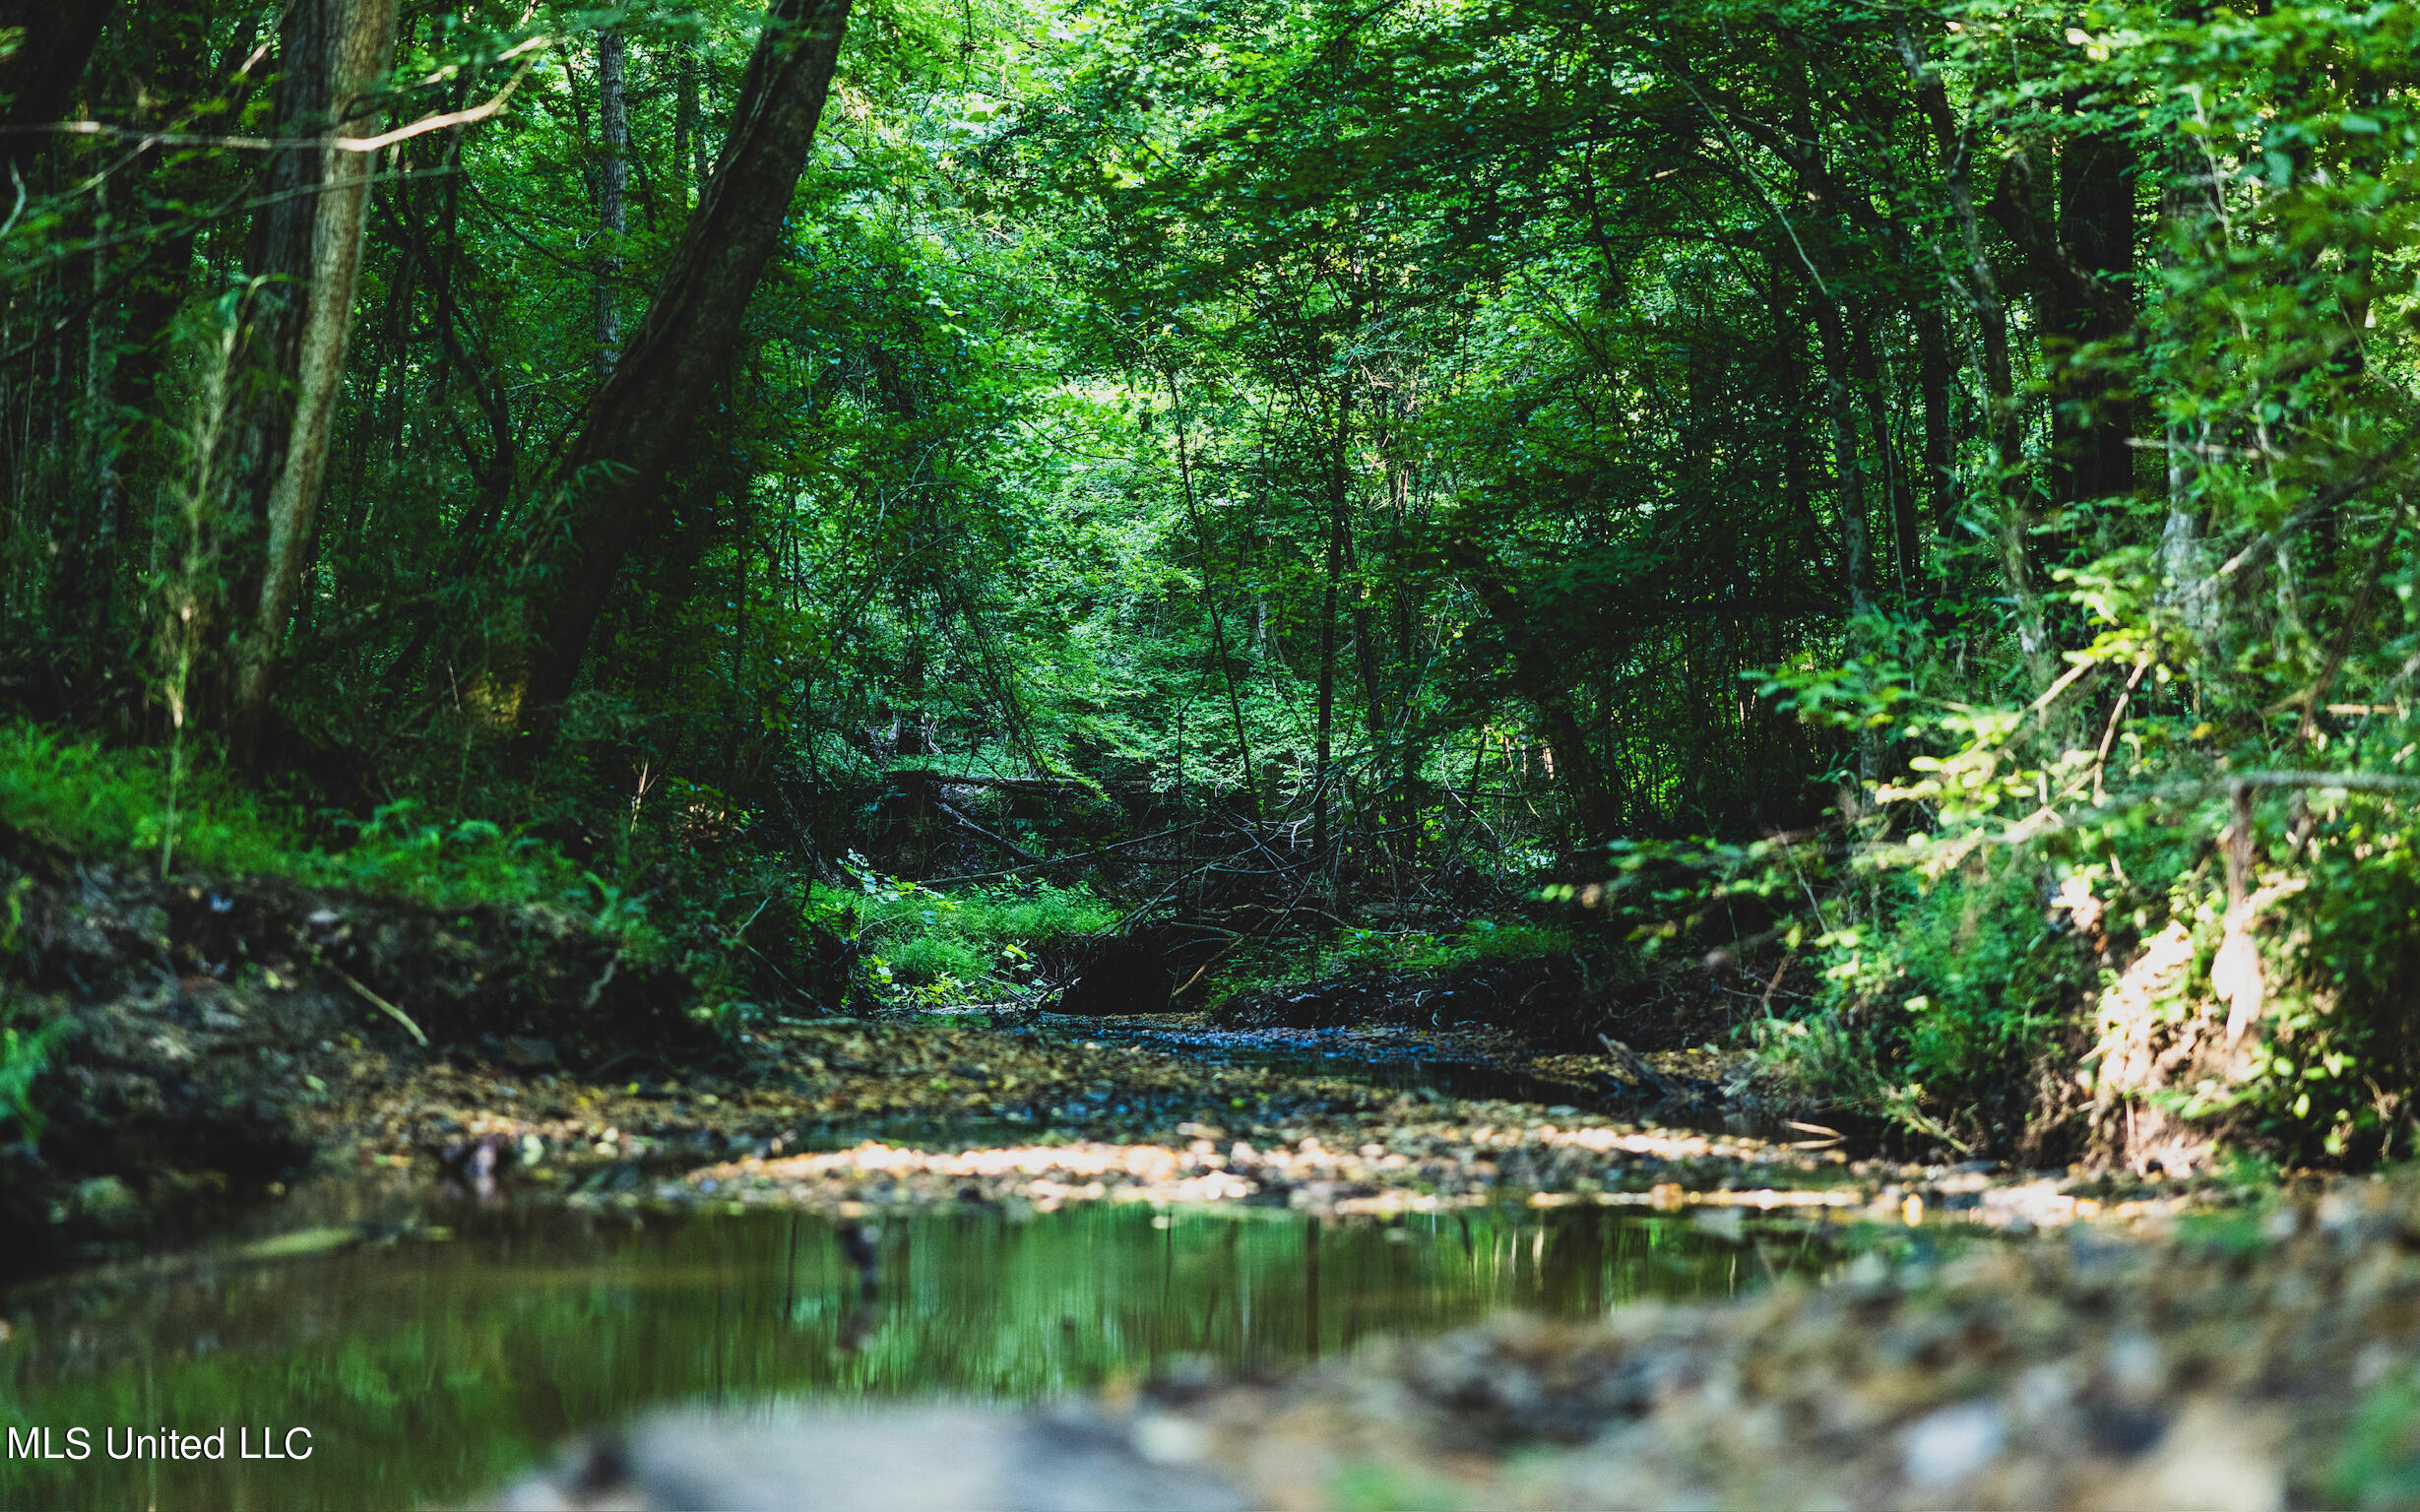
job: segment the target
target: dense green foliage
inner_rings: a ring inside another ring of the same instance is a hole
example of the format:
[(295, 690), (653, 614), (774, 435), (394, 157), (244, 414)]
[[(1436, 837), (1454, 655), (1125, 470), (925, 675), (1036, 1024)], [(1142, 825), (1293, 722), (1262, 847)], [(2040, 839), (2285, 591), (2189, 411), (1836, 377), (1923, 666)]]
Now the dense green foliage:
[(853, 891), (816, 886), (809, 913), (869, 946), (868, 965), (879, 982), (921, 989), (933, 1001), (1014, 995), (1031, 986), (1037, 970), (1036, 946), (1103, 933), (1117, 924), (1117, 914), (1081, 885), (1063, 889), (1044, 882), (1024, 887), (974, 887), (945, 892), (924, 888), (910, 880), (866, 877)]
[(221, 766), (171, 773), (161, 752), (142, 748), (107, 750), (90, 742), (63, 740), (32, 725), (0, 725), (0, 823), (34, 841), (92, 857), (170, 870), (177, 867), (231, 876), (270, 876), (410, 897), (442, 908), (482, 900), (526, 901), (596, 911), (605, 885), (567, 861), (553, 846), (480, 821), (425, 822), (414, 819), (418, 804), (407, 798), (380, 807), (361, 823), (334, 815), (327, 825), (344, 843), (323, 849), (281, 807), (264, 801)]
[[(112, 10), (54, 114), (3, 57), (14, 123), (99, 122), (10, 137), (29, 194), (0, 235), (0, 693), (26, 717), (101, 737), (109, 754), (12, 725), (8, 802), (68, 844), (147, 853), (169, 834), (194, 865), (256, 865), (263, 847), (399, 886), (634, 896), (670, 884), (664, 859), (725, 845), (837, 890), (898, 984), (944, 995), (1014, 982), (1034, 940), (1160, 912), (1222, 919), (1244, 976), (1290, 955), (1283, 926), (1423, 929), (1555, 883), (1581, 926), (1744, 975), (1777, 1070), (1956, 1141), (2186, 1163), (2222, 1127), (2338, 1156), (2396, 1146), (2420, 1068), (2404, 1020), (2420, 951), (2407, 819), (2412, 595), (2414, 17), (2396, 6), (1952, 3), (1882, 12), (1796, 0), (1433, 0), (1390, 6), (891, 0), (857, 11), (777, 247), (660, 480), (587, 430), (695, 285), (685, 238), (755, 151), (731, 122), (803, 4), (646, 8), (406, 0), (373, 88), (314, 118), (404, 132), (370, 159), (342, 368), (263, 365), (291, 267), (272, 257), (313, 16), (362, 16), (362, 0), (166, 0)], [(309, 513), (254, 476), (318, 396), (335, 408)], [(592, 632), (561, 606), (618, 519), (629, 537)], [(363, 825), (273, 837), (242, 782)], [(1001, 805), (971, 818), (922, 772), (992, 782)], [(532, 692), (566, 644), (581, 672), (560, 708)], [(1184, 838), (1129, 866), (1104, 858), (1146, 827)], [(864, 875), (998, 882), (949, 899)], [(264, 594), (297, 529), (294, 597)], [(1227, 863), (1214, 889), (1148, 868)], [(640, 516), (594, 503), (638, 474)]]

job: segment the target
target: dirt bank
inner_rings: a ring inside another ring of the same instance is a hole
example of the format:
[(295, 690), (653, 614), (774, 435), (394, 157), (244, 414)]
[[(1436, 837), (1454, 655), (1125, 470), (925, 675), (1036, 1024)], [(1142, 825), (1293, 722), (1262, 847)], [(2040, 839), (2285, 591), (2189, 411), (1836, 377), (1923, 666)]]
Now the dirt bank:
[[(44, 1045), (31, 1100), (33, 1118), (0, 1154), (0, 1217), (23, 1239), (0, 1265), (27, 1268), (191, 1228), (305, 1173), (346, 1121), (345, 1088), (368, 1075), (399, 1075), (453, 1059), (613, 1070), (618, 1062), (734, 1063), (728, 1042), (689, 1013), (694, 989), (663, 951), (635, 952), (629, 939), (566, 909), (481, 905), (453, 909), (266, 879), (167, 878), (79, 858), (0, 829), (0, 1008), (20, 1046)], [(807, 977), (816, 963), (786, 960), (791, 976)]]

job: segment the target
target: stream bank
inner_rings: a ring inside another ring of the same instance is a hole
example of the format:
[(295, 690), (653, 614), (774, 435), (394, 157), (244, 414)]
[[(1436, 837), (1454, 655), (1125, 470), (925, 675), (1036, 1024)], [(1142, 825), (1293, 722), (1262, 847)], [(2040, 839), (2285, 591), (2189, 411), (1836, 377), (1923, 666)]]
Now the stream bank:
[[(0, 1337), (11, 1421), (155, 1421), (231, 1400), (319, 1426), (342, 1451), (281, 1482), (244, 1469), (246, 1494), (277, 1501), (307, 1480), (324, 1500), (455, 1501), (506, 1486), (523, 1505), (697, 1505), (698, 1465), (726, 1461), (779, 1504), (760, 1403), (778, 1394), (810, 1416), (786, 1432), (916, 1445), (937, 1422), (881, 1407), (940, 1393), (997, 1401), (949, 1431), (995, 1438), (997, 1475), (1024, 1476), (1034, 1444), (1083, 1443), (1105, 1485), (1192, 1485), (1201, 1505), (1597, 1505), (1631, 1478), (1663, 1499), (1754, 1500), (1766, 1487), (1721, 1468), (1809, 1460), (1811, 1501), (1922, 1502), (1938, 1494), (2092, 1505), (2079, 1480), (1976, 1479), (2010, 1456), (2065, 1466), (2111, 1365), (2089, 1341), (2137, 1276), (2173, 1281), (2178, 1306), (2136, 1321), (2163, 1351), (2222, 1305), (2202, 1293), (2248, 1275), (2274, 1292), (2382, 1276), (2379, 1307), (2401, 1307), (2398, 1210), (2387, 1197), (2329, 1195), (2279, 1230), (2234, 1215), (2245, 1194), (2220, 1184), (1891, 1157), (1761, 1102), (1745, 1058), (1702, 1044), (1537, 1043), (1483, 1021), (1256, 1027), (1200, 1015), (1072, 1016), (1023, 1011), (808, 1018), (773, 1013), (728, 1035), (660, 1022), (675, 995), (594, 1013), (620, 973), (574, 922), (551, 957), (534, 919), (385, 914), (371, 899), (214, 892), (128, 909), (152, 884), (104, 879), (32, 916), (35, 981), (73, 1008), (43, 1147), (10, 1156), (69, 1270), (11, 1292)], [(224, 1498), (225, 1480), (152, 1466), (0, 1471), (0, 1493), (58, 1506)], [(2241, 1378), (2183, 1363), (2149, 1381), (2161, 1416), (2094, 1485), (2166, 1490), (2142, 1459), (2206, 1432), (2170, 1401), (2305, 1381), (2291, 1360)], [(1842, 1428), (1787, 1381), (1834, 1369), (1882, 1385)], [(2399, 1351), (2392, 1314), (2349, 1311), (2315, 1323), (2329, 1341), (2368, 1327)], [(230, 970), (208, 942), (228, 919), (270, 920)], [(2261, 1486), (2336, 1485), (2279, 1448)], [(1727, 1439), (1723, 1404), (1745, 1401), (1756, 1441)], [(426, 1404), (440, 1404), (452, 1448), (430, 1455)], [(1063, 1506), (1021, 1482), (1000, 1504)], [(572, 1470), (528, 1479), (567, 1439)], [(746, 1505), (747, 1483), (726, 1482), (706, 1502)], [(2261, 1248), (2311, 1233), (2336, 1250)], [(131, 1111), (142, 1140), (98, 1137)]]
[[(717, 946), (769, 978), (745, 1021), (713, 1023), (669, 956), (575, 912), (528, 904), (452, 907), (266, 878), (169, 877), (81, 857), (17, 831), (0, 831), (0, 883), (9, 901), (0, 966), (14, 1075), (37, 1064), (16, 1141), (0, 1148), (0, 1216), (19, 1236), (0, 1268), (15, 1274), (191, 1240), (316, 1173), (378, 1170), (620, 1198), (707, 1166), (905, 1135), (974, 1148), (1088, 1142), (1184, 1150), (1203, 1139), (1292, 1155), (1307, 1140), (1344, 1153), (1401, 1138), (1409, 1154), (1385, 1172), (1339, 1169), (1298, 1179), (1264, 1157), (1243, 1180), (1253, 1201), (1470, 1198), (1499, 1189), (1570, 1194), (1670, 1184), (1769, 1186), (1823, 1166), (1786, 1135), (1675, 1144), (1606, 1144), (1686, 1083), (1697, 1116), (1754, 1102), (1747, 1081), (1710, 1052), (1553, 1054), (1498, 1027), (1306, 1039), (1292, 1030), (1222, 1030), (1186, 1014), (1120, 1021), (1020, 1012), (902, 1018), (814, 1017), (808, 1011), (847, 971), (844, 942), (763, 925), (763, 908)], [(825, 1169), (814, 1178), (820, 1201), (931, 1200), (938, 1181)], [(1597, 1143), (1497, 1141), (1505, 1130), (1550, 1124)], [(991, 1201), (1019, 1195), (961, 1180)], [(1032, 1173), (1066, 1185), (1063, 1163)]]
[(398, 1172), (487, 1192), (508, 1185), (601, 1204), (719, 1202), (858, 1206), (1219, 1200), (1322, 1212), (1437, 1210), (1497, 1200), (1677, 1206), (1682, 1200), (1825, 1206), (1888, 1216), (1912, 1203), (2018, 1224), (2060, 1223), (2097, 1203), (2199, 1201), (2216, 1187), (2054, 1171), (2012, 1183), (1978, 1166), (1861, 1154), (1839, 1129), (1769, 1106), (1745, 1056), (1673, 1040), (1671, 1025), (1602, 1021), (1655, 1049), (1600, 1035), (1593, 1052), (1420, 1006), (1415, 1022), (1301, 1030), (1176, 1014), (1085, 1018), (1021, 1011), (857, 1018), (761, 1013), (747, 1029), (717, 1030), (686, 1010), (678, 979), (627, 958), (595, 924), (541, 908), (450, 910), (277, 883), (166, 882), (36, 854), (13, 883), (12, 985), (65, 1026), (41, 1084), (42, 1134), (0, 1151), (0, 1190), (18, 1244), (9, 1269), (115, 1259), (191, 1238), (318, 1173)]

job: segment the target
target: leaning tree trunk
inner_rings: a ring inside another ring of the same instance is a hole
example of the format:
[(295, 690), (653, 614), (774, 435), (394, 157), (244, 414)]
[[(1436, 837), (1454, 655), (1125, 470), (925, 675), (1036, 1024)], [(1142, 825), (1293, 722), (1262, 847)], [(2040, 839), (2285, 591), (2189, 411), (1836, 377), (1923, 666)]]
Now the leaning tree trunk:
[(2047, 688), (2059, 673), (2059, 661), (2030, 564), (2031, 514), (2023, 475), (2022, 423), (2008, 345), (2009, 312), (1981, 233), (1981, 217), (1972, 176), (1980, 123), (1971, 112), (1962, 125), (1949, 100), (1942, 75), (1910, 22), (1896, 22), (1897, 46), (1916, 90), (1918, 107), (1934, 130), (1941, 183), (1967, 260), (1965, 293), (1978, 327), (1994, 462), (1992, 490), (1999, 504), (1999, 538), (2004, 580), (2015, 608), (2020, 651), (2036, 687)]
[(255, 755), (300, 582), (332, 436), (359, 262), (372, 154), (335, 148), (331, 139), (356, 132), (376, 111), (373, 87), (387, 71), (395, 33), (397, 0), (295, 0), (283, 25), (278, 134), (295, 142), (273, 171), (272, 183), (293, 195), (268, 208), (255, 244), (253, 321), (243, 481), (265, 538), (250, 596), (238, 596), (234, 610), (250, 617), (240, 628), (228, 737), (239, 756)]
[(554, 475), (575, 499), (565, 564), (537, 613), (536, 640), (517, 713), (523, 734), (536, 736), (549, 726), (578, 675), (593, 629), (625, 557), (655, 513), (666, 477), (696, 415), (733, 356), (748, 303), (776, 245), (795, 188), (806, 164), (846, 27), (851, 0), (776, 0), (750, 62), (723, 156), (639, 330), (597, 394)]

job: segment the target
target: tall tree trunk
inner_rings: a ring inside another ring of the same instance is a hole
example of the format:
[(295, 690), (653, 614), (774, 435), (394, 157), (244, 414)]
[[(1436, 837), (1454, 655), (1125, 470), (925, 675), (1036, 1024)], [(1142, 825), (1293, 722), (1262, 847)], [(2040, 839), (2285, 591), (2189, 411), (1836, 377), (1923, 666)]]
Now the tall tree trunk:
[[(1353, 480), (1349, 464), (1350, 376), (1339, 378), (1338, 430), (1333, 443), (1331, 502), (1345, 523), (1341, 537), (1343, 567), (1351, 584), (1348, 618), (1352, 633), (1356, 671), (1362, 687), (1365, 739), (1370, 755), (1369, 772), (1373, 792), (1372, 814), (1379, 819), (1381, 836), (1387, 804), (1377, 799), (1389, 783), (1389, 733), (1385, 718), (1377, 649), (1367, 598), (1360, 586), (1365, 580), (1353, 519), (1355, 507)], [(1381, 838), (1380, 848), (1392, 859), (1393, 846)]]
[(1951, 439), (1952, 365), (1944, 322), (1946, 312), (1921, 306), (1913, 312), (1917, 344), (1923, 430), (1923, 493), (1930, 503), (1935, 534), (1946, 535), (1951, 527), (1956, 506)]
[(2021, 424), (2009, 352), (2006, 304), (1981, 233), (1981, 214), (1973, 193), (1972, 171), (1977, 122), (1959, 122), (1940, 74), (1913, 25), (1903, 17), (1895, 23), (1899, 50), (1915, 88), (1918, 104), (1934, 132), (1942, 181), (1967, 259), (1966, 293), (1978, 325), (1990, 424), (2003, 578), (2015, 608), (2020, 653), (2035, 686), (2046, 689), (2057, 677), (2059, 663), (2030, 563), (2031, 513), (2023, 470)]
[(1349, 547), (1348, 482), (1345, 462), (1346, 435), (1350, 424), (1351, 394), (1349, 380), (1340, 377), (1334, 396), (1334, 426), (1328, 472), (1328, 538), (1325, 553), (1320, 651), (1316, 697), (1313, 854), (1325, 856), (1329, 837), (1329, 789), (1332, 762), (1340, 584)]
[(1338, 634), (1339, 581), (1343, 568), (1346, 523), (1343, 511), (1331, 502), (1325, 558), (1318, 671), (1315, 696), (1313, 855), (1325, 856), (1329, 841), (1329, 780), (1333, 750), (1334, 693)]
[(1783, 485), (1789, 525), (1796, 536), (1796, 559), (1813, 567), (1818, 560), (1818, 546), (1812, 501), (1811, 465), (1805, 427), (1799, 421), (1806, 386), (1803, 323), (1786, 298), (1791, 280), (1777, 267), (1767, 301), (1775, 338), (1773, 369), (1775, 389), (1774, 408), (1781, 420)]
[[(1344, 569), (1352, 586), (1348, 619), (1352, 631), (1356, 670), (1363, 690), (1363, 715), (1373, 797), (1371, 813), (1380, 821), (1381, 836), (1387, 804), (1376, 800), (1389, 783), (1389, 731), (1385, 719), (1375, 642), (1369, 609), (1359, 585), (1364, 578), (1358, 542), (1350, 523), (1352, 511), (1348, 501), (1345, 517), (1348, 523), (1342, 539)], [(1380, 846), (1392, 860), (1393, 847), (1381, 837)]]
[[(1842, 573), (1847, 582), (1852, 619), (1862, 621), (1877, 612), (1870, 588), (1868, 504), (1849, 383), (1853, 361), (1839, 304), (1820, 287), (1815, 291), (1815, 310), (1823, 351), (1823, 377), (1832, 436), (1843, 547)], [(1857, 744), (1860, 780), (1872, 783), (1879, 774), (1879, 744), (1871, 724), (1860, 722)], [(1849, 644), (1852, 657), (1869, 646), (1869, 632), (1852, 625)]]
[(1187, 430), (1176, 375), (1172, 369), (1168, 375), (1181, 490), (1189, 525), (1193, 531), (1201, 571), (1202, 598), (1212, 637), (1212, 650), (1220, 665), (1232, 719), (1240, 769), (1249, 810), (1256, 823), (1264, 816), (1234, 665), (1215, 593), (1209, 541), (1198, 508), (1191, 471)]
[[(82, 565), (82, 614), (59, 627), (73, 626), (77, 652), (99, 652), (115, 565), (118, 530), (122, 522), (125, 481), (120, 453), (123, 430), (115, 382), (123, 332), (105, 316), (109, 260), (97, 246), (89, 259), (95, 312), (89, 317), (86, 364), (86, 435), (85, 499), (79, 511), (89, 517), (93, 540)], [(85, 693), (111, 667), (105, 657), (78, 655)], [(95, 193), (95, 230), (102, 236), (112, 229), (104, 182)]]
[(598, 202), (603, 247), (599, 258), (595, 301), (596, 364), (600, 382), (611, 371), (620, 351), (620, 328), (615, 303), (615, 287), (622, 270), (621, 243), (627, 229), (625, 202), (628, 172), (628, 121), (625, 86), (625, 43), (619, 29), (610, 29), (600, 34), (598, 47), (600, 158), (598, 169)]
[[(255, 456), (266, 539), (250, 624), (242, 636), (229, 736), (236, 751), (250, 757), (256, 749), (312, 536), (344, 369), (351, 304), (357, 284), (372, 155), (324, 145), (331, 135), (355, 134), (375, 116), (372, 88), (387, 72), (395, 34), (396, 0), (296, 0), (287, 19), (285, 69), (296, 87), (280, 100), (281, 135), (313, 137), (312, 145), (287, 151), (297, 187), (308, 191), (288, 218), (272, 209), (274, 242), (263, 274), (291, 281), (279, 301), (278, 367), (253, 403), (277, 410), (275, 449)], [(289, 374), (293, 404), (285, 407)]]
[(679, 189), (679, 207), (684, 213), (690, 208), (692, 192), (707, 179), (699, 169), (704, 155), (698, 52), (695, 40), (683, 36), (676, 44), (675, 104), (673, 132), (673, 178)]
[[(2197, 592), (2210, 565), (2207, 543), (2200, 536), (2200, 514), (2193, 489), (2212, 428), (2206, 420), (2192, 426), (2173, 420), (2166, 427), (2165, 513), (2159, 550), (2162, 583), (2155, 601), (2195, 637), (2206, 636), (2216, 625), (2217, 598)], [(2174, 247), (2188, 228), (2199, 235), (2220, 210), (2197, 147), (2188, 142), (2170, 146), (2160, 204), (2164, 245)], [(2163, 263), (2174, 256), (2163, 252)]]
[(1416, 616), (1411, 592), (1401, 573), (1402, 546), (1412, 506), (1413, 471), (1409, 438), (1413, 391), (1408, 382), (1398, 385), (1384, 409), (1385, 422), (1373, 439), (1385, 463), (1389, 525), (1384, 539), (1387, 557), (1394, 569), (1391, 595), (1393, 673), (1397, 684), (1402, 731), (1396, 742), (1398, 802), (1395, 824), (1405, 864), (1417, 864), (1420, 851), (1419, 826), (1421, 748), (1412, 737), (1410, 709), (1419, 680), (1415, 670)]
[(1902, 611), (1911, 605), (1917, 582), (1923, 574), (1923, 537), (1916, 521), (1914, 492), (1891, 439), (1889, 421), (1892, 406), (1886, 376), (1878, 352), (1874, 320), (1862, 321), (1853, 343), (1856, 368), (1873, 452), (1879, 463), (1879, 482), (1892, 534), (1890, 568)]
[(1823, 381), (1832, 441), (1843, 552), (1843, 574), (1846, 579), (1852, 614), (1861, 618), (1875, 612), (1869, 583), (1869, 522), (1863, 465), (1856, 437), (1856, 417), (1852, 407), (1850, 344), (1838, 304), (1819, 288), (1814, 301), (1818, 333), (1823, 346)]
[(655, 512), (665, 479), (704, 400), (732, 360), (750, 299), (778, 241), (793, 194), (807, 161), (847, 23), (851, 0), (776, 0), (752, 56), (722, 160), (635, 337), (593, 400), (554, 475), (576, 495), (568, 562), (537, 615), (536, 641), (517, 715), (521, 731), (534, 736), (548, 727), (577, 678), (594, 626), (628, 551)]
[(2133, 485), (2132, 402), (2098, 374), (2072, 361), (2083, 346), (2123, 335), (2132, 320), (2131, 295), (2120, 281), (2132, 271), (2134, 238), (2133, 155), (2131, 146), (2113, 134), (2087, 133), (2068, 141), (2061, 156), (2057, 246), (2071, 270), (2098, 284), (2093, 300), (2073, 298), (2055, 280), (2044, 288), (2045, 342), (2053, 375), (2053, 495), (2062, 504), (2129, 493)]

